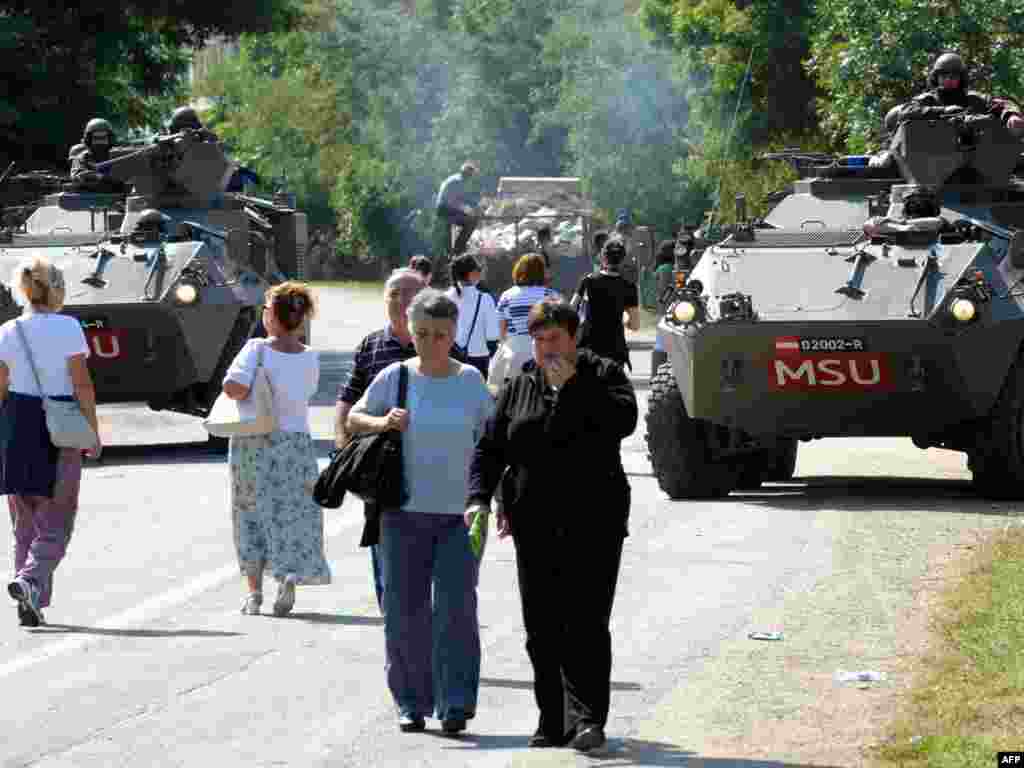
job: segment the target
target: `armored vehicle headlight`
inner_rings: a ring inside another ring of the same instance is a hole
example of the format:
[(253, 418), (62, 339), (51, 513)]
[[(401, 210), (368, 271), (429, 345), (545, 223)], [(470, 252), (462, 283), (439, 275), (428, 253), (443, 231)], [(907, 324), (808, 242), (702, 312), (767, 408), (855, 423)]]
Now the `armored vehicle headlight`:
[(693, 321), (697, 314), (697, 308), (691, 301), (679, 301), (673, 311), (673, 315), (677, 322), (683, 324), (687, 324)]
[(961, 298), (956, 300), (951, 304), (950, 311), (954, 318), (959, 321), (965, 323), (971, 321), (976, 316), (976, 308), (974, 302), (965, 298)]
[(198, 288), (192, 283), (185, 282), (178, 285), (175, 289), (175, 297), (178, 302), (186, 305), (195, 303), (199, 296)]

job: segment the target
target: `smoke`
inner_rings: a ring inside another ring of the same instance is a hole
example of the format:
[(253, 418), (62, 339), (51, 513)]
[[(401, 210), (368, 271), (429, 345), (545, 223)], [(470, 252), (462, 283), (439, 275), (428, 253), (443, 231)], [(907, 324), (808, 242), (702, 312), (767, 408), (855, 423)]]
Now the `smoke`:
[(468, 158), (480, 163), (480, 193), (492, 194), (500, 176), (580, 176), (591, 198), (602, 209), (632, 208), (635, 223), (655, 225), (663, 233), (704, 203), (703, 192), (677, 173), (688, 149), (689, 98), (687, 90), (676, 75), (674, 55), (654, 45), (635, 17), (625, 15), (622, 3), (611, 0), (528, 0), (463, 3), (459, 8), (478, 26), (471, 32), (437, 23), (435, 16), (409, 13), (409, 3), (349, 0), (334, 29), (323, 35), (323, 46), (342, 52), (351, 71), (357, 140), (386, 161), (390, 176), (386, 183), (401, 186), (411, 206), (431, 211), (438, 184)]

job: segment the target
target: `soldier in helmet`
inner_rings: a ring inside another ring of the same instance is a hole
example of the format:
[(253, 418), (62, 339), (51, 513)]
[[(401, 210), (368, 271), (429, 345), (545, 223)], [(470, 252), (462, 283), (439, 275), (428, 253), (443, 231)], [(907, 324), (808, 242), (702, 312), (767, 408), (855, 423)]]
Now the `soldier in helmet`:
[(187, 106), (183, 106), (174, 110), (168, 124), (168, 133), (175, 134), (187, 130), (199, 132), (201, 138), (205, 141), (219, 141), (219, 138), (211, 131), (205, 128), (200, 120), (196, 111), (193, 107)]
[[(928, 78), (929, 90), (916, 96), (909, 103), (892, 108), (885, 117), (884, 127), (891, 136), (902, 121), (917, 118), (934, 118), (961, 113), (970, 114), (993, 114), (998, 115), (1012, 136), (1019, 137), (1024, 135), (1024, 118), (1019, 107), (1010, 101), (1002, 98), (991, 98), (968, 89), (969, 75), (962, 59), (957, 53), (947, 52), (937, 57), (930, 68)], [(869, 162), (870, 167), (883, 167), (892, 164), (891, 154), (886, 151), (874, 156)]]
[(96, 172), (96, 164), (109, 160), (115, 145), (115, 135), (109, 122), (101, 118), (94, 118), (89, 120), (83, 133), (82, 143), (76, 145), (69, 151), (70, 171), (73, 180), (80, 183), (99, 182), (102, 177)]

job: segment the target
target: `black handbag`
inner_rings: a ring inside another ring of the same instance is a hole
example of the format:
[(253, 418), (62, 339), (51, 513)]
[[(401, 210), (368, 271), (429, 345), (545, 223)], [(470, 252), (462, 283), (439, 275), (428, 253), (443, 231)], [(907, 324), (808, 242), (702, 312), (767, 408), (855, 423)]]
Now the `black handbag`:
[(451, 357), (462, 363), (469, 363), (469, 345), (471, 341), (477, 318), (479, 313), (482, 294), (478, 292), (478, 298), (475, 311), (469, 332), (466, 339), (466, 345), (464, 346), (454, 343), (451, 350)]
[[(401, 433), (392, 430), (381, 433), (362, 433), (353, 435), (345, 446), (332, 452), (328, 466), (321, 472), (313, 490), (313, 500), (322, 507), (335, 508), (341, 506), (346, 492), (351, 492), (367, 503), (383, 507), (400, 507), (408, 498), (403, 476)], [(408, 368), (402, 363), (399, 372), (397, 408), (405, 408), (408, 382)]]

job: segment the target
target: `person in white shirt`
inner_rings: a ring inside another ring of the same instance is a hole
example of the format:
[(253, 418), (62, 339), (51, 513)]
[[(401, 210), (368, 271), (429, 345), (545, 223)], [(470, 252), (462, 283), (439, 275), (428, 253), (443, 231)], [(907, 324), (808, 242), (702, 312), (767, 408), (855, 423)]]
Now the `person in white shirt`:
[(445, 294), (458, 306), (458, 321), (455, 343), (466, 352), (464, 362), (477, 368), (486, 380), (490, 359), (497, 349), (500, 333), (499, 322), (495, 301), (491, 295), (476, 288), (481, 278), (481, 266), (474, 256), (466, 254), (456, 259), (451, 264), (451, 286)]
[(82, 465), (82, 450), (75, 448), (56, 448), (51, 442), (42, 399), (76, 400), (97, 438), (96, 445), (85, 454), (97, 458), (101, 450), (95, 404), (95, 389), (86, 362), (89, 352), (84, 334), (77, 319), (61, 314), (65, 293), (63, 272), (40, 256), (18, 266), (12, 280), (27, 301), (22, 316), (0, 325), (0, 482), (0, 494), (7, 495), (14, 533), (14, 579), (8, 583), (8, 594), (18, 602), (18, 615), (21, 626), (36, 627), (44, 622), (42, 610), (51, 603), (54, 573), (64, 556), (72, 534), (77, 509)]
[(300, 342), (306, 318), (314, 316), (314, 299), (308, 287), (301, 283), (287, 281), (268, 290), (262, 316), (268, 339), (251, 339), (237, 355), (226, 374), (222, 389), (227, 396), (239, 402), (243, 417), (247, 407), (255, 408), (255, 403), (247, 403), (260, 360), (268, 376), (278, 428), (271, 434), (231, 438), (229, 453), (233, 526), (239, 565), (249, 590), (241, 612), (252, 616), (261, 612), (263, 573), (268, 570), (279, 585), (273, 613), (281, 617), (293, 610), (296, 585), (329, 584), (332, 576), (323, 549), (323, 511), (312, 499), (311, 490), (318, 473), (307, 409), (319, 383), (318, 353)]
[(527, 320), (530, 310), (535, 304), (548, 298), (557, 297), (559, 293), (545, 285), (548, 273), (543, 256), (536, 253), (528, 253), (519, 258), (513, 268), (513, 278), (514, 286), (503, 293), (498, 301), (499, 331), (502, 346), (495, 355), (489, 370), (488, 384), (493, 391), (503, 386), (506, 381), (520, 374), (525, 363), (532, 359), (533, 351), (532, 341), (527, 328)]

